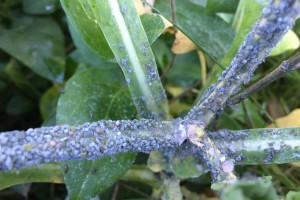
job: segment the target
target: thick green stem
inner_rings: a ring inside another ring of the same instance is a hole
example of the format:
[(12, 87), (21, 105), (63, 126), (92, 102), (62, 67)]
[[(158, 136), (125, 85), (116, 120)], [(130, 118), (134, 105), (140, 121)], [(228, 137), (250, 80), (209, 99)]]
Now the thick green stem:
[(285, 128), (263, 129), (252, 129), (248, 130), (236, 131), (223, 130), (210, 134), (211, 138), (215, 143), (221, 150), (229, 155), (234, 161), (235, 159), (235, 164), (243, 164), (241, 165), (250, 164), (277, 164), (295, 162), (300, 160), (300, 127), (295, 128)]
[(182, 124), (180, 120), (167, 121), (161, 122), (153, 120), (148, 120), (144, 119), (142, 120), (100, 121), (92, 123), (86, 123), (82, 125), (76, 126), (63, 125), (59, 126), (38, 128), (25, 131), (16, 131), (0, 133), (0, 170), (10, 170), (14, 168), (19, 168), (25, 166), (31, 166), (43, 163), (67, 160), (93, 159), (109, 155), (112, 155), (124, 152), (140, 152), (149, 153), (153, 151), (173, 152), (186, 138), (185, 131), (185, 124)]
[[(16, 131), (0, 133), (0, 170), (9, 170), (26, 166), (32, 166), (44, 163), (57, 161), (70, 160), (95, 159), (100, 157), (127, 152), (141, 152), (148, 153), (156, 150), (168, 153), (173, 153), (187, 139), (194, 142), (194, 146), (191, 142), (189, 147), (191, 156), (198, 153), (210, 170), (213, 169), (223, 170), (230, 175), (232, 171), (232, 164), (259, 164), (284, 163), (300, 161), (300, 128), (264, 129), (257, 129), (237, 131), (224, 130), (208, 133), (203, 132), (198, 122), (187, 120), (160, 121), (141, 119), (143, 120), (128, 120), (114, 121), (108, 120), (89, 123), (77, 126), (71, 126), (65, 125), (32, 129), (25, 131)], [(227, 154), (228, 158), (222, 156)], [(233, 163), (227, 159), (232, 159)], [(203, 154), (207, 157), (202, 158)]]

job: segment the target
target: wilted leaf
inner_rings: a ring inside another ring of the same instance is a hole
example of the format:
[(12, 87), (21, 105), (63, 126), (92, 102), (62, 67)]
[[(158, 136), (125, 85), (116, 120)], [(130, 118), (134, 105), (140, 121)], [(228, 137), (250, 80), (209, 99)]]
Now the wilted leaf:
[(172, 48), (172, 50), (174, 54), (183, 54), (196, 49), (197, 47), (187, 36), (180, 31), (177, 31), (175, 35), (175, 39)]
[[(148, 6), (147, 4), (146, 6), (141, 0), (134, 0), (135, 6), (139, 15), (141, 15), (145, 13), (152, 13), (152, 8), (151, 6), (155, 5), (154, 4), (155, 0), (147, 0), (147, 2)], [(149, 5), (150, 5), (149, 7), (148, 4)]]
[[(287, 115), (287, 116), (279, 118), (275, 120), (277, 127), (283, 128), (290, 127), (300, 127), (300, 109), (296, 109)], [(268, 127), (273, 128), (276, 126), (273, 124)]]

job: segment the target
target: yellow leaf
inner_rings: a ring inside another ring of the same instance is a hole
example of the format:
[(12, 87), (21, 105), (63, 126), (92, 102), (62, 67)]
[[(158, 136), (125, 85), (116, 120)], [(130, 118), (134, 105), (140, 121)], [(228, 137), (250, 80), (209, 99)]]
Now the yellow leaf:
[[(288, 115), (284, 117), (279, 118), (275, 120), (277, 125), (277, 127), (283, 128), (290, 127), (300, 127), (300, 108), (294, 110)], [(276, 126), (273, 124), (272, 124), (268, 127), (273, 128)]]
[(169, 32), (173, 34), (174, 32), (174, 30), (170, 28), (174, 27), (172, 26), (174, 25), (170, 22), (164, 17), (160, 15), (161, 19), (162, 18), (165, 25), (165, 28), (164, 33), (167, 32)]
[(174, 97), (178, 96), (179, 95), (184, 92), (184, 88), (171, 85), (172, 84), (167, 84), (165, 87), (166, 90)]
[[(135, 6), (139, 16), (140, 15), (141, 15), (145, 13), (152, 13), (152, 7), (150, 6), (153, 6), (155, 2), (155, 0), (147, 0), (147, 3), (151, 5), (146, 5), (140, 0), (134, 0)], [(169, 32), (173, 33), (173, 30), (169, 29), (169, 28), (173, 27), (172, 23), (171, 23), (164, 17), (160, 15), (159, 15), (162, 19), (165, 25), (164, 34), (165, 32)]]
[(135, 5), (135, 6), (139, 15), (141, 15), (145, 13), (152, 13), (152, 8), (154, 4), (155, 0), (147, 0), (147, 4), (148, 2), (149, 6), (148, 5), (144, 5), (141, 0), (136, 0), (134, 1)]
[(175, 35), (175, 40), (172, 47), (172, 50), (174, 54), (183, 54), (191, 51), (196, 49), (197, 48), (195, 44), (185, 35), (180, 31), (178, 30)]

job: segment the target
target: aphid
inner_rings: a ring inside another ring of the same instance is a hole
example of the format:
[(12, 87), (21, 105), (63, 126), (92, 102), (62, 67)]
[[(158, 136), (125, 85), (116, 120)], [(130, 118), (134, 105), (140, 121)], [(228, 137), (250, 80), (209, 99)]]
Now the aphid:
[(69, 168), (68, 165), (64, 165), (64, 172), (65, 174), (68, 173)]

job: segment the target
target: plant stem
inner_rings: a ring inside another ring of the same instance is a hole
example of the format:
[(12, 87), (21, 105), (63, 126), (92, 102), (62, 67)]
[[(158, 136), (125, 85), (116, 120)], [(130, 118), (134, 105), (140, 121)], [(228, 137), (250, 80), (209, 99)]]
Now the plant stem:
[(300, 52), (295, 55), (287, 60), (282, 62), (277, 68), (267, 75), (252, 85), (245, 89), (245, 90), (234, 96), (228, 100), (227, 105), (232, 105), (240, 103), (243, 100), (247, 98), (256, 92), (269, 85), (287, 73), (300, 68)]
[(209, 134), (211, 138), (219, 148), (230, 156), (234, 160), (236, 165), (259, 164), (279, 164), (300, 161), (300, 127), (296, 127), (294, 128), (280, 128), (268, 129), (270, 128), (262, 129), (253, 129), (238, 131), (222, 130)]
[(188, 119), (198, 120), (202, 122), (207, 126), (218, 112), (222, 111), (228, 99), (233, 95), (239, 91), (241, 84), (247, 84), (258, 65), (263, 62), (265, 58), (289, 29), (291, 29), (300, 12), (300, 0), (272, 0), (269, 6), (263, 9), (260, 18), (246, 38), (232, 62), (223, 72), (216, 83), (209, 87), (201, 99), (194, 108), (190, 111), (186, 117)]
[(100, 157), (126, 152), (139, 152), (150, 153), (150, 151), (155, 151), (172, 152), (186, 139), (185, 134), (185, 125), (181, 124), (180, 120), (166, 121), (162, 122), (151, 120), (141, 119), (143, 120), (101, 121), (75, 126), (64, 125), (51, 127), (45, 127), (33, 129), (29, 129), (26, 131), (16, 131), (0, 133), (0, 170), (10, 170), (14, 168), (19, 168), (25, 166), (30, 166), (48, 162), (76, 159), (93, 159)]
[[(260, 164), (283, 163), (300, 161), (300, 127), (294, 128), (256, 129), (238, 131), (222, 130), (215, 132), (205, 133), (199, 137), (195, 137), (195, 134), (199, 134), (203, 130), (197, 122), (189, 120), (158, 121), (146, 119), (140, 120), (126, 120), (116, 121), (106, 120), (75, 126), (64, 125), (51, 127), (45, 127), (20, 131), (4, 132), (0, 133), (0, 170), (6, 171), (27, 166), (32, 166), (44, 163), (71, 160), (94, 159), (105, 156), (117, 154), (125, 152), (141, 152), (148, 153), (155, 150), (161, 151), (165, 153), (172, 153), (188, 138), (190, 139), (188, 148), (193, 156), (197, 151), (204, 163), (205, 162), (209, 169), (224, 169), (223, 165), (226, 160), (231, 159), (237, 164)], [(221, 165), (214, 163), (215, 159), (220, 160)], [(203, 158), (203, 151), (205, 155), (207, 158)], [(210, 144), (215, 144), (215, 148)], [(191, 141), (195, 142), (193, 145)], [(229, 157), (222, 157), (226, 155)]]

